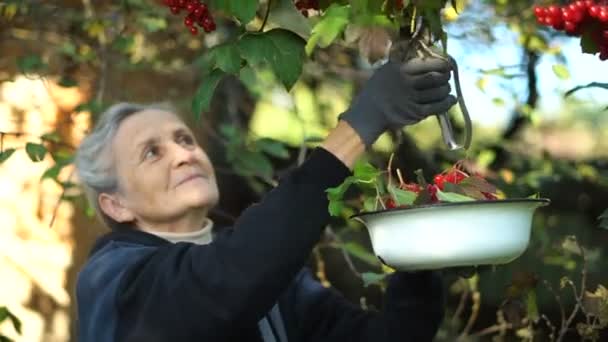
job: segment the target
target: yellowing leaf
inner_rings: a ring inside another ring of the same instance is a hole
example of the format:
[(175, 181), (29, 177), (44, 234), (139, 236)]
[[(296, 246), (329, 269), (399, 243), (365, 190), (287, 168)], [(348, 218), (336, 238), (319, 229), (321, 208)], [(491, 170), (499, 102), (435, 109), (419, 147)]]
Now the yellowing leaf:
[(567, 67), (562, 64), (556, 64), (552, 66), (552, 69), (556, 76), (561, 79), (564, 80), (568, 79), (570, 78), (570, 74), (567, 68)]
[(483, 76), (479, 78), (478, 79), (476, 82), (476, 86), (483, 92), (485, 92), (486, 87), (488, 82), (488, 78), (484, 76)]
[(493, 98), (492, 100), (494, 104), (494, 105), (499, 106), (500, 106), (500, 107), (505, 105), (505, 101), (501, 98), (497, 97)]
[(14, 3), (10, 3), (12, 4), (8, 4), (4, 9), (4, 15), (7, 20), (11, 20), (16, 14), (18, 10), (18, 4)]

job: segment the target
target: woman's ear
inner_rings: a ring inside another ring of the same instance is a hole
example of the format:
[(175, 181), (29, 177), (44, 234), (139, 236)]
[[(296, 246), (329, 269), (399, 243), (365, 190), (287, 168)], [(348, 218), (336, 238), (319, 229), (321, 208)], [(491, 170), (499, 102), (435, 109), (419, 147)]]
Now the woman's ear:
[(108, 216), (114, 220), (121, 223), (129, 222), (134, 220), (134, 216), (128, 208), (124, 206), (122, 202), (118, 196), (105, 193), (101, 193), (98, 197), (98, 201), (100, 209)]

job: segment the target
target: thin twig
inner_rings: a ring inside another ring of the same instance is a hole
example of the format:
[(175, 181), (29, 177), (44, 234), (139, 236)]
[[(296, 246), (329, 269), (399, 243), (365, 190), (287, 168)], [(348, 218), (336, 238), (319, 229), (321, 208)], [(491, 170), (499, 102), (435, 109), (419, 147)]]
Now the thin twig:
[(262, 25), (261, 26), (259, 29), (259, 32), (263, 32), (264, 29), (268, 19), (271, 10), (272, 0), (268, 0), (268, 2), (265, 14)]
[(388, 184), (390, 187), (392, 180), (392, 163), (394, 155), (392, 152), (389, 158), (387, 169), (388, 177)]
[(396, 170), (398, 178), (400, 182), (400, 186), (404, 186), (405, 184), (404, 180), (401, 173), (400, 169), (396, 168), (398, 169)]
[(459, 303), (451, 320), (453, 327), (456, 323), (456, 321), (460, 316), (464, 310), (466, 304), (466, 300), (470, 292), (469, 286), (467, 282), (462, 279), (458, 280), (466, 284), (466, 288), (463, 291), (460, 297)]
[(567, 281), (573, 289), (574, 294), (576, 303), (570, 315), (565, 323), (561, 326), (559, 334), (556, 341), (561, 342), (565, 336), (568, 331), (570, 325), (571, 325), (579, 311), (580, 310), (584, 312), (582, 301), (585, 292), (587, 277), (587, 258), (583, 248), (576, 240), (575, 242), (578, 248), (581, 252), (581, 256), (583, 259), (583, 265), (581, 273), (581, 287), (580, 291), (578, 295), (575, 287), (572, 281)]
[(477, 332), (470, 335), (468, 336), (475, 337), (480, 337), (491, 334), (497, 332), (501, 332), (512, 328), (512, 324), (506, 322), (501, 324), (496, 324), (492, 326), (483, 329)]
[(481, 299), (481, 295), (479, 291), (475, 290), (477, 291), (473, 291), (471, 298), (472, 298), (472, 311), (468, 321), (467, 324), (459, 337), (459, 339), (463, 339), (468, 335), (474, 324), (478, 316), (479, 312)]
[[(49, 228), (53, 228), (52, 227), (57, 215), (59, 207), (67, 189), (66, 186), (62, 186), (62, 191), (60, 196), (54, 207), (53, 213), (49, 224)], [(69, 183), (74, 173), (75, 168), (72, 168), (66, 182)]]
[(540, 318), (544, 321), (551, 331), (549, 335), (550, 341), (555, 341), (555, 336), (556, 328), (548, 318), (545, 314), (541, 314)]
[(543, 283), (547, 288), (553, 295), (558, 305), (560, 311), (561, 323), (562, 327), (565, 323), (566, 319), (565, 310), (561, 301), (561, 297), (559, 295), (553, 288), (549, 283), (548, 281), (544, 280)]

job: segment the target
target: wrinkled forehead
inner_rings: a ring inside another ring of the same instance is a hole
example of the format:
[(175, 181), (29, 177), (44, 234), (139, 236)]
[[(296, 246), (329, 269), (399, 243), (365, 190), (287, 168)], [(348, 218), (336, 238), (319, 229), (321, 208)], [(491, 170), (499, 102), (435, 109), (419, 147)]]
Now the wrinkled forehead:
[(148, 109), (136, 113), (128, 117), (122, 121), (118, 129), (113, 144), (122, 149), (132, 150), (145, 141), (181, 130), (190, 132), (190, 130), (181, 118), (174, 113), (167, 111), (156, 109)]

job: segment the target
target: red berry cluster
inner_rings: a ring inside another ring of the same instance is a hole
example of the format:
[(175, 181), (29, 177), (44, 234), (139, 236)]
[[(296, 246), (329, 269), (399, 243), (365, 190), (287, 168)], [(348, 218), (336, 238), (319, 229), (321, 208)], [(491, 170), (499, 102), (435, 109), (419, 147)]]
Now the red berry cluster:
[(538, 22), (543, 25), (552, 27), (557, 30), (562, 30), (572, 36), (581, 36), (585, 30), (589, 30), (594, 41), (597, 45), (600, 53), (599, 57), (602, 61), (608, 59), (608, 2), (604, 0), (597, 2), (593, 0), (579, 0), (563, 6), (555, 5), (545, 6), (534, 6), (534, 13)]
[(216, 29), (216, 25), (210, 12), (209, 13), (208, 7), (205, 3), (201, 3), (200, 0), (163, 0), (163, 4), (167, 6), (173, 14), (177, 15), (184, 9), (187, 13), (184, 19), (185, 26), (189, 28), (190, 32), (194, 35), (198, 34), (198, 28), (194, 25), (197, 24), (204, 29), (204, 31), (208, 33), (213, 31)]
[(310, 16), (309, 15), (309, 10), (311, 9), (316, 10), (318, 11), (320, 9), (319, 4), (319, 0), (296, 0), (295, 3), (295, 7), (306, 17)]

